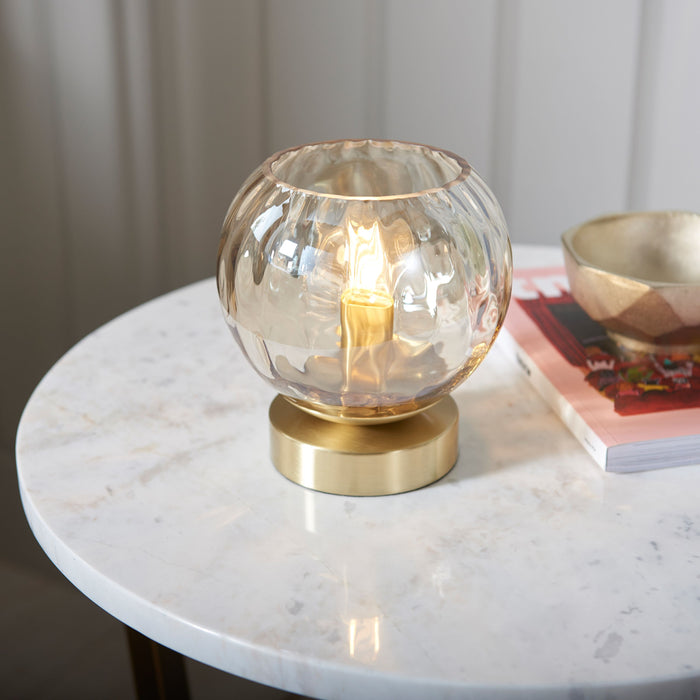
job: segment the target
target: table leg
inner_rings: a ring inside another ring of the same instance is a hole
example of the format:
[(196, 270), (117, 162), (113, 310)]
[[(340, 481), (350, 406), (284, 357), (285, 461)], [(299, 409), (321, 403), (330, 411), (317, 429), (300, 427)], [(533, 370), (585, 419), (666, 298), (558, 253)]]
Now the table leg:
[(157, 643), (129, 627), (125, 625), (137, 698), (141, 700), (189, 700), (189, 691), (184, 662), (182, 655)]

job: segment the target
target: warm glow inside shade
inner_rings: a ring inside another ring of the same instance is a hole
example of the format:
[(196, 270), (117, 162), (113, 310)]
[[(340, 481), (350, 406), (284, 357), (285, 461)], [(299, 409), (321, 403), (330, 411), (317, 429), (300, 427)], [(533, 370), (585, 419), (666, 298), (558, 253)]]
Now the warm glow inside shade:
[(232, 203), (224, 223), (217, 270), (219, 292), (229, 328), (255, 369), (283, 395), (321, 414), (344, 419), (389, 419), (430, 405), (462, 382), (484, 358), (504, 318), (511, 288), (511, 251), (501, 208), (482, 180), (462, 158), (441, 150), (400, 142), (362, 140), (310, 144), (274, 155), (250, 176)]

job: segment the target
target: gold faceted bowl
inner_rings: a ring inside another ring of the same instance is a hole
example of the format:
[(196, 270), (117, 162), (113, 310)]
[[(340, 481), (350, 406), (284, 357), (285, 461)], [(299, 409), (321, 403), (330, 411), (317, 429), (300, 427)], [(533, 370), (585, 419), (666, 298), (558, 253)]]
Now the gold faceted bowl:
[(603, 325), (616, 343), (634, 351), (700, 353), (700, 215), (688, 212), (657, 211), (618, 214), (595, 219), (567, 231), (562, 237), (566, 268), (573, 297), (591, 318)]

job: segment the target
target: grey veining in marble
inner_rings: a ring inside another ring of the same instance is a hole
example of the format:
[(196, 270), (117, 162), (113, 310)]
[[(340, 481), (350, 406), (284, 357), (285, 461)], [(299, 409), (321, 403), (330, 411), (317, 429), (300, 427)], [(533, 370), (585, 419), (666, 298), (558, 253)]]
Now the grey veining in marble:
[[(139, 307), (88, 336), (57, 363), (40, 384), (26, 408), (18, 435), (19, 480), (25, 511), (39, 543), (68, 578), (104, 609), (152, 638), (213, 666), (288, 690), (326, 698), (475, 698), (542, 697), (687, 698), (700, 686), (700, 466), (623, 475), (604, 474), (535, 393), (497, 344), (478, 371), (453, 394), (460, 408), (460, 456), (456, 468), (440, 482), (418, 492), (379, 498), (348, 498), (307, 491), (281, 478), (269, 461), (267, 408), (274, 395), (246, 364), (222, 320), (213, 280), (206, 280)], [(553, 249), (515, 248), (516, 263), (544, 265), (560, 259)]]

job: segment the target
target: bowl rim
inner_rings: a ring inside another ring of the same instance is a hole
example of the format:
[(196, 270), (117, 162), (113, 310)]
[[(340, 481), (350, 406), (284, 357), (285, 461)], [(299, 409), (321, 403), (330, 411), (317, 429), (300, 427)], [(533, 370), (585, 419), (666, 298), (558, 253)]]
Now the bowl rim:
[[(263, 161), (261, 168), (265, 178), (271, 181), (277, 186), (285, 187), (291, 190), (322, 199), (332, 199), (350, 201), (393, 201), (405, 199), (417, 198), (445, 191), (468, 179), (471, 174), (475, 172), (470, 164), (462, 157), (449, 150), (417, 142), (394, 139), (356, 138), (343, 138), (330, 140), (309, 142), (277, 151)], [(382, 145), (393, 145), (416, 147), (444, 156), (455, 161), (459, 169), (457, 175), (440, 186), (403, 193), (384, 195), (345, 195), (321, 192), (316, 190), (300, 187), (274, 174), (273, 166), (283, 155), (311, 147), (328, 147), (344, 143), (351, 144), (359, 144), (366, 143)]]
[(606, 214), (583, 222), (568, 229), (561, 234), (561, 241), (564, 248), (578, 266), (589, 268), (619, 279), (635, 281), (653, 288), (687, 288), (691, 289), (700, 287), (700, 283), (678, 282), (659, 281), (637, 276), (622, 274), (596, 264), (583, 257), (574, 247), (573, 240), (576, 234), (585, 227), (622, 219), (638, 218), (656, 216), (688, 216), (696, 218), (700, 221), (700, 213), (689, 210), (675, 209), (659, 209), (655, 210), (639, 210)]

